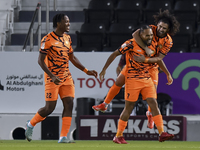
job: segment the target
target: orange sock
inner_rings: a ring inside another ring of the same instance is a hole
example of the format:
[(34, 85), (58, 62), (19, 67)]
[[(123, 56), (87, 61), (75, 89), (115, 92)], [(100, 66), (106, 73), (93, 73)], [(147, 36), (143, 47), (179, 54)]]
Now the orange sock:
[(160, 134), (165, 131), (164, 130), (163, 128), (165, 128), (163, 126), (163, 122), (162, 115), (160, 114), (155, 116), (154, 115), (153, 120), (158, 130), (159, 134)]
[(123, 136), (123, 133), (127, 125), (127, 122), (129, 121), (124, 121), (120, 119), (119, 119), (118, 123), (118, 127), (117, 131), (116, 136), (117, 137)]
[(62, 120), (62, 127), (60, 135), (60, 137), (68, 136), (66, 135), (68, 134), (71, 124), (72, 117), (63, 117)]
[(112, 87), (110, 89), (104, 101), (105, 103), (109, 104), (112, 100), (119, 92), (121, 88), (121, 87), (118, 86), (114, 83)]
[(34, 126), (38, 123), (44, 120), (46, 117), (44, 117), (40, 116), (38, 112), (37, 112), (34, 117), (30, 120), (31, 125)]

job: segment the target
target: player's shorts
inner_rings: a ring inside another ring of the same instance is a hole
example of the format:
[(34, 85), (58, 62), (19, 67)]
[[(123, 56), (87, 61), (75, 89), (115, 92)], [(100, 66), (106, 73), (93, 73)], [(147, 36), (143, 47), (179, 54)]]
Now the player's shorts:
[(125, 77), (126, 73), (126, 65), (125, 65), (120, 73), (124, 75)]
[(154, 85), (158, 85), (158, 76), (159, 70), (158, 72), (158, 67), (154, 67), (149, 69), (150, 76), (154, 84)]
[(75, 95), (75, 89), (72, 77), (71, 79), (68, 79), (64, 82), (60, 84), (62, 85), (56, 85), (56, 84), (52, 82), (47, 84), (45, 84), (45, 101), (54, 101), (58, 99), (58, 93), (61, 99), (63, 99), (65, 97), (74, 97)]
[(153, 83), (151, 78), (147, 79), (146, 78), (142, 79), (132, 78), (130, 79), (126, 79), (125, 84), (125, 97), (124, 95), (125, 100), (133, 102), (136, 102), (138, 99), (140, 92), (142, 95), (143, 100), (146, 100), (148, 98), (155, 98), (156, 100), (157, 96), (154, 84)]
[[(158, 85), (158, 74), (159, 72), (157, 67), (154, 67), (149, 69), (150, 77), (151, 77), (154, 84), (154, 85)], [(121, 73), (122, 74), (125, 76), (126, 74), (126, 65), (125, 65), (122, 70)]]

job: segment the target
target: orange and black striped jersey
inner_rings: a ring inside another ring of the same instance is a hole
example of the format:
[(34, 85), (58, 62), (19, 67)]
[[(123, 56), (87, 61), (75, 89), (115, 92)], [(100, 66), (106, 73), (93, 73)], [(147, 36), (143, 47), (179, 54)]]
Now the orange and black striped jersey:
[(152, 25), (149, 26), (152, 28), (153, 32), (153, 38), (152, 45), (156, 51), (155, 50), (154, 56), (156, 56), (160, 53), (164, 54), (162, 55), (167, 55), (167, 54), (170, 50), (173, 44), (173, 42), (171, 37), (168, 33), (167, 36), (163, 37), (164, 38), (159, 38), (156, 33), (157, 27), (158, 26)]
[(146, 63), (141, 63), (134, 61), (133, 56), (136, 55), (138, 56), (140, 54), (145, 55), (143, 56), (147, 57), (146, 54), (145, 50), (140, 47), (136, 42), (134, 38), (132, 38), (123, 43), (119, 49), (118, 49), (121, 54), (126, 54), (126, 68), (127, 66), (126, 75), (127, 79), (130, 78), (136, 78), (140, 79), (145, 78), (150, 78), (150, 75), (148, 70), (150, 65)]
[[(71, 38), (68, 34), (64, 33), (63, 36), (59, 36), (53, 31), (42, 38), (41, 43), (40, 53), (45, 54), (46, 54), (45, 63), (50, 71), (55, 75), (60, 78), (60, 79), (63, 83), (67, 78), (72, 78), (69, 69), (69, 54), (73, 52)], [(45, 76), (45, 83), (47, 83), (52, 82), (51, 78), (45, 73), (44, 78)]]
[[(153, 25), (148, 25), (152, 28), (153, 32), (153, 39), (151, 44), (152, 45), (148, 47), (153, 50), (154, 50), (154, 54), (150, 57), (154, 57), (158, 56), (159, 53), (162, 53), (163, 55), (167, 55), (167, 54), (170, 50), (173, 44), (173, 42), (171, 37), (168, 33), (167, 36), (163, 37), (164, 38), (159, 38), (156, 33), (157, 32), (156, 29), (157, 31), (157, 26)], [(158, 67), (157, 63), (153, 63), (155, 64), (150, 64), (151, 67)]]

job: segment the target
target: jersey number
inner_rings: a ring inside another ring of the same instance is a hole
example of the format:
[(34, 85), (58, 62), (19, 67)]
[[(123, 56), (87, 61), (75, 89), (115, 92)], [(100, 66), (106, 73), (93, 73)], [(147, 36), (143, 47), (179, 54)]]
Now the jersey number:
[(52, 93), (46, 93), (46, 98), (53, 98), (51, 97)]

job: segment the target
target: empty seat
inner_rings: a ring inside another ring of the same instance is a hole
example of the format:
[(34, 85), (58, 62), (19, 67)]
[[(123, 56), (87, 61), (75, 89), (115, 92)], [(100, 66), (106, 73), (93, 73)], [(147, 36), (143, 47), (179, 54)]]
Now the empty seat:
[(171, 48), (170, 53), (184, 53), (189, 52), (189, 51), (187, 47), (189, 46), (185, 46), (185, 47), (182, 45), (176, 45)]
[(194, 44), (193, 41), (193, 28), (191, 24), (186, 24), (186, 23), (184, 24), (180, 24), (180, 32), (179, 32), (174, 36), (172, 37), (173, 41), (173, 45), (171, 50), (169, 51), (172, 52), (188, 52), (190, 51), (190, 47)]
[(200, 47), (193, 47), (192, 49), (191, 47), (191, 52), (194, 53), (200, 53)]
[(193, 48), (191, 48), (191, 52), (200, 52), (200, 23), (197, 28), (197, 32), (194, 33), (194, 39), (195, 43)]
[(143, 6), (143, 2), (142, 4), (141, 0), (120, 0), (118, 3), (117, 7), (115, 11), (115, 22), (122, 23), (122, 22), (127, 23), (139, 23), (141, 22), (143, 17), (142, 18), (143, 12), (142, 14), (143, 10), (142, 12)]
[(191, 0), (187, 1), (177, 1), (175, 4), (174, 10), (174, 14), (178, 20), (178, 21), (183, 22), (189, 22), (194, 26), (192, 27), (196, 28), (197, 21), (199, 21), (199, 3), (195, 0)]
[(132, 38), (132, 33), (136, 26), (136, 25), (129, 23), (115, 23), (111, 25), (108, 33), (107, 34), (107, 38), (106, 36), (107, 42), (107, 46), (102, 50), (105, 51), (114, 51), (118, 48), (127, 40), (131, 38)]
[(114, 6), (112, 0), (91, 0), (89, 4), (88, 9), (84, 9), (85, 15), (85, 23), (103, 23), (105, 25), (106, 29), (108, 29), (113, 19), (113, 12)]
[(81, 27), (80, 32), (77, 31), (76, 33), (77, 35), (77, 46), (75, 50), (76, 51), (93, 51), (91, 50), (98, 51), (102, 51), (104, 43), (105, 43), (105, 28), (104, 24), (100, 23), (84, 23)]
[(148, 24), (154, 24), (154, 20), (153, 15), (157, 15), (157, 14), (161, 8), (163, 10), (161, 11), (168, 9), (171, 13), (172, 9), (172, 5), (170, 1), (168, 0), (150, 0), (146, 2), (148, 3), (147, 4), (144, 12), (144, 19), (147, 25)]

